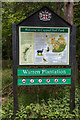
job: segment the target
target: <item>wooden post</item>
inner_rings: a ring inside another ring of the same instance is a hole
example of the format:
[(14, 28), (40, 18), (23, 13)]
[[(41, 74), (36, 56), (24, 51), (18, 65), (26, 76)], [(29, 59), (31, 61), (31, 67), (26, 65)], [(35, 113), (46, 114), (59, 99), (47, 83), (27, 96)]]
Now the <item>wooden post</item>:
[(16, 65), (16, 24), (14, 22), (12, 25), (12, 39), (13, 53), (13, 90), (14, 104), (14, 111), (13, 109), (14, 113), (14, 119), (16, 117), (17, 109), (18, 111), (18, 106), (17, 93), (17, 80), (16, 76), (17, 72)]
[[(80, 116), (80, 43), (78, 39), (78, 97), (79, 103), (78, 112)], [(80, 24), (78, 27), (78, 34), (80, 31)], [(79, 38), (80, 38), (80, 37), (79, 36)]]
[(72, 73), (71, 86), (71, 93), (70, 106), (70, 113), (72, 113), (72, 112), (75, 107), (75, 77), (76, 73), (75, 75), (76, 70), (75, 72), (76, 58), (76, 44), (75, 46), (76, 41), (75, 43), (76, 37), (76, 26), (74, 25), (72, 25), (72, 29), (71, 38), (71, 45), (72, 49), (71, 49), (72, 63), (71, 62), (72, 66), (71, 64), (72, 69)]

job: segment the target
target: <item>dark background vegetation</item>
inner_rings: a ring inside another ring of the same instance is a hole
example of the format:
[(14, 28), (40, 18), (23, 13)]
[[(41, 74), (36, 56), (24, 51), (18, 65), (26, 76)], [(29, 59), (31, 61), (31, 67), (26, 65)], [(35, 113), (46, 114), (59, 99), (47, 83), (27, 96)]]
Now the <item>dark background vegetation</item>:
[[(3, 37), (2, 46), (2, 55), (3, 53), (2, 58), (5, 59), (12, 60), (12, 23), (17, 23), (24, 19), (30, 15), (34, 12), (41, 8), (41, 7), (46, 6), (47, 6), (58, 14), (65, 19), (64, 12), (64, 3), (54, 3), (56, 2), (52, 3), (52, 2), (47, 3), (41, 2), (43, 3), (34, 3), (18, 2), (20, 3), (16, 2), (6, 2), (2, 4), (2, 9), (3, 7), (2, 12), (2, 39)], [(76, 54), (78, 54), (78, 45), (80, 42), (80, 35), (79, 37), (80, 29), (80, 5), (76, 6), (74, 6), (74, 25), (75, 23), (77, 27), (76, 38)]]

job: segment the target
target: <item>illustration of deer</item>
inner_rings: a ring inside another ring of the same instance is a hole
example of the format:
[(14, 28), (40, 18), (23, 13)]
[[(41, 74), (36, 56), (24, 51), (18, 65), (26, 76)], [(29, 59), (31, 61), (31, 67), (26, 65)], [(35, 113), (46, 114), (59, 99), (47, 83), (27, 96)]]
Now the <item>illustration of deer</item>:
[(38, 56), (40, 52), (41, 56), (44, 49), (40, 50), (37, 50), (37, 54)]

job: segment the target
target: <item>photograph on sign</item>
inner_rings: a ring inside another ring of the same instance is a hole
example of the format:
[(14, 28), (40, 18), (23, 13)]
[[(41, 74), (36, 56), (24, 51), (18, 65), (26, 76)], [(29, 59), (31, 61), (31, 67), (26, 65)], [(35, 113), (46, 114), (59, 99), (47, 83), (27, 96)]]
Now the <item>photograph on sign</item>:
[(20, 26), (19, 29), (19, 65), (69, 65), (69, 40), (70, 28), (66, 27), (32, 27)]

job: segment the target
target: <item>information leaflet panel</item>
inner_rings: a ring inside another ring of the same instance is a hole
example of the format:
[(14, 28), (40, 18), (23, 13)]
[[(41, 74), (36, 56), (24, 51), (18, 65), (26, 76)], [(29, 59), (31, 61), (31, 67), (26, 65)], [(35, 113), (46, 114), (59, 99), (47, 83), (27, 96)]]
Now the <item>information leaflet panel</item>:
[(19, 65), (69, 65), (69, 40), (70, 28), (66, 27), (61, 27), (63, 28), (57, 27), (34, 27), (20, 26), (19, 29)]

